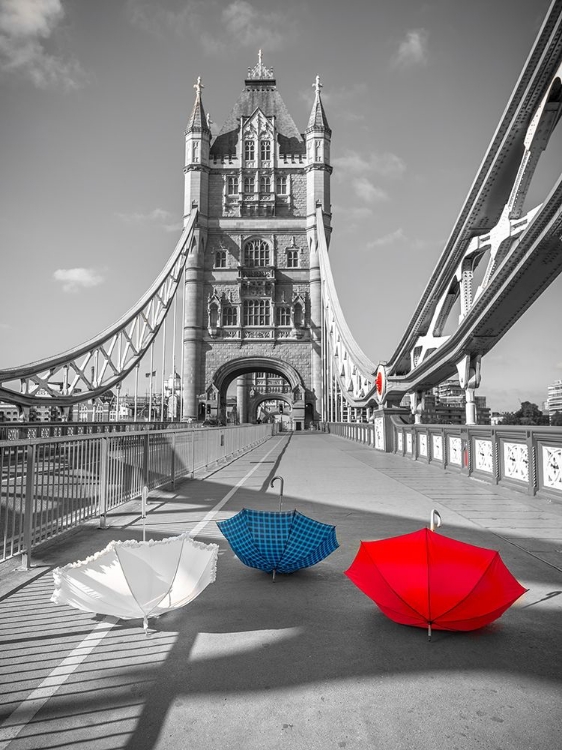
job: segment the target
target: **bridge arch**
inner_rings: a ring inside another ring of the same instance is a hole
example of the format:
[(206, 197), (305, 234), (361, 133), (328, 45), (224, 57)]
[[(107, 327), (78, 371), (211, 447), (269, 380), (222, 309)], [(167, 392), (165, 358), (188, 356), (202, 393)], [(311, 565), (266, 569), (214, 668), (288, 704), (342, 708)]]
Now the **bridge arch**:
[[(261, 372), (281, 377), (289, 384), (290, 393), (275, 393), (264, 394), (261, 400), (274, 399), (285, 401), (290, 408), (297, 429), (305, 429), (305, 401), (307, 393), (304, 380), (302, 376), (295, 367), (286, 361), (276, 358), (261, 356), (246, 356), (232, 359), (220, 366), (213, 375), (211, 388), (207, 392), (208, 396), (216, 400), (217, 415), (223, 414), (227, 403), (227, 392), (230, 384), (240, 376), (257, 372)], [(257, 406), (257, 402), (252, 398), (252, 410)], [(212, 390), (212, 395), (208, 392)]]
[(230, 383), (238, 376), (259, 371), (281, 376), (287, 380), (293, 393), (298, 390), (302, 397), (305, 391), (303, 378), (293, 366), (287, 362), (276, 358), (253, 356), (248, 356), (230, 360), (216, 370), (212, 380), (213, 385), (220, 395), (222, 400)]

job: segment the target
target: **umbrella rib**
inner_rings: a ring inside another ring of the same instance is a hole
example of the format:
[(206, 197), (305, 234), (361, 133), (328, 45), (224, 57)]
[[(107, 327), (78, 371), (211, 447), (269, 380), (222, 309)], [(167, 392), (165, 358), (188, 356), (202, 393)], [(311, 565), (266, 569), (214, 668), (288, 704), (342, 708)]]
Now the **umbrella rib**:
[[(144, 609), (139, 602), (135, 594), (122, 565), (121, 568), (124, 576), (132, 596), (137, 604), (142, 613), (143, 618), (148, 619), (156, 608), (161, 603), (165, 596), (169, 594), (178, 571), (181, 558), (181, 554), (185, 540), (185, 537), (182, 541), (182, 549), (179, 554), (175, 572), (167, 591), (163, 594), (155, 605), (146, 613)], [(119, 557), (118, 552), (116, 548), (117, 556)]]
[[(496, 556), (500, 554), (496, 551), (494, 555), (491, 559), (479, 578), (474, 584), (470, 590), (464, 596), (448, 609), (439, 615), (437, 619), (440, 619), (444, 616), (451, 612), (457, 607), (468, 599), (471, 595), (476, 587), (480, 582), (485, 575), (492, 564), (496, 560)], [(465, 618), (468, 619), (476, 619), (474, 618)]]
[(121, 566), (121, 570), (126, 581), (130, 592), (137, 605), (142, 613), (142, 617), (146, 617), (146, 615), (143, 608), (140, 604), (134, 592), (130, 582), (121, 563), (121, 559), (117, 548), (116, 546), (115, 551), (118, 558)]
[(420, 612), (413, 606), (403, 597), (401, 596), (389, 582), (380, 569), (378, 565), (371, 555), (368, 547), (366, 547), (366, 551), (374, 566), (377, 570), (387, 585), (391, 590), (408, 608), (414, 612), (421, 618), (427, 621), (427, 619), (424, 614)]

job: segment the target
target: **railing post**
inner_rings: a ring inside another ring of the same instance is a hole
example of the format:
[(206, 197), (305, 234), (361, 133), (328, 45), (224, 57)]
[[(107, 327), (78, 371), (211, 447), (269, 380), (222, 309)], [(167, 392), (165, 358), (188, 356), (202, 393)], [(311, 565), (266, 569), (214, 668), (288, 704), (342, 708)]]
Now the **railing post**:
[(196, 434), (195, 428), (191, 434), (191, 478), (194, 479), (195, 465), (195, 438)]
[(33, 531), (33, 492), (35, 461), (35, 455), (36, 445), (29, 445), (27, 450), (26, 473), (26, 486), (23, 525), (23, 540), (24, 546), (22, 554), (22, 568), (28, 571), (31, 567), (32, 535)]
[(176, 433), (172, 431), (171, 440), (171, 484), (175, 489), (175, 466), (176, 462), (175, 457), (175, 453)]
[(100, 493), (99, 498), (99, 529), (106, 529), (107, 503), (107, 493), (108, 479), (107, 475), (108, 455), (108, 438), (103, 437), (101, 441), (100, 469), (99, 480)]
[(143, 479), (143, 485), (149, 487), (149, 477), (150, 473), (149, 468), (149, 441), (150, 433), (148, 430), (143, 436), (143, 469), (142, 473)]

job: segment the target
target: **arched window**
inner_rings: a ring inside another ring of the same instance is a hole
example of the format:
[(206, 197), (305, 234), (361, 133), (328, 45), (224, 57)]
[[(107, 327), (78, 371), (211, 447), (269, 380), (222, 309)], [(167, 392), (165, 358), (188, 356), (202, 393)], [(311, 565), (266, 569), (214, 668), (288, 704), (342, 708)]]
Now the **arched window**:
[(245, 160), (253, 161), (255, 157), (255, 145), (253, 140), (248, 139), (244, 141), (244, 156)]
[(227, 268), (227, 255), (225, 250), (218, 250), (215, 255), (215, 268)]
[(287, 249), (287, 268), (297, 268), (299, 264), (298, 261), (298, 249)]
[(260, 193), (271, 193), (271, 177), (268, 175), (262, 175), (260, 178)]
[(234, 306), (228, 305), (223, 307), (222, 316), (222, 326), (236, 326), (238, 321), (237, 312), (237, 308)]
[(271, 160), (271, 142), (268, 140), (262, 140), (260, 143), (260, 154), (261, 160)]
[(281, 306), (277, 308), (277, 318), (276, 322), (277, 326), (291, 326), (291, 310), (290, 306)]
[(266, 242), (260, 239), (254, 239), (246, 243), (244, 250), (244, 266), (266, 266), (270, 265), (270, 257), (269, 248)]
[(252, 176), (244, 176), (243, 185), (244, 189), (244, 193), (255, 193), (255, 178)]

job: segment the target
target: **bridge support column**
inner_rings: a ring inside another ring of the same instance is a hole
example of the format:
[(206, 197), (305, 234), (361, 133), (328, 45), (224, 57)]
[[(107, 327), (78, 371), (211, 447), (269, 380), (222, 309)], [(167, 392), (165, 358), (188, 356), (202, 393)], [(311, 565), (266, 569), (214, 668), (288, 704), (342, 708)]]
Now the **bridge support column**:
[(410, 408), (411, 412), (414, 416), (415, 424), (422, 424), (423, 398), (423, 394), (421, 391), (417, 391), (410, 394)]
[(481, 355), (465, 355), (461, 361), (457, 363), (457, 369), (459, 376), (459, 383), (465, 392), (466, 425), (472, 425), (477, 423), (477, 417), (474, 390), (479, 387), (481, 379)]
[(473, 425), (477, 424), (477, 417), (475, 400), (474, 393), (474, 389), (468, 387), (465, 392), (466, 396), (466, 402), (465, 406), (466, 412), (466, 425)]
[(243, 424), (248, 422), (248, 398), (247, 379), (246, 375), (242, 375), (237, 380), (237, 410), (239, 423)]

